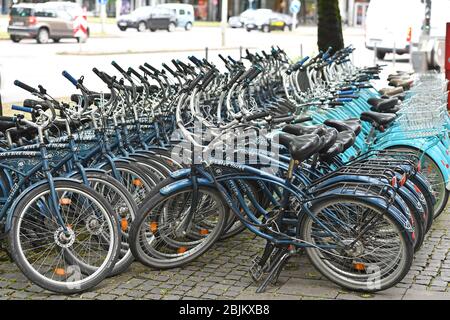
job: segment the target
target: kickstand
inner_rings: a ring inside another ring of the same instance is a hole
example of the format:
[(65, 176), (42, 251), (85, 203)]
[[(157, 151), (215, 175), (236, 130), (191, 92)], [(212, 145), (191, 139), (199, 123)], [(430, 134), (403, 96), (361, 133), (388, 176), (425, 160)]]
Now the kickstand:
[(280, 273), (282, 268), (288, 259), (291, 255), (290, 251), (282, 250), (284, 251), (280, 251), (279, 255), (273, 260), (277, 261), (273, 265), (268, 275), (264, 280), (262, 284), (257, 289), (256, 293), (261, 293), (265, 291), (268, 285), (272, 280), (273, 279), (277, 279)]

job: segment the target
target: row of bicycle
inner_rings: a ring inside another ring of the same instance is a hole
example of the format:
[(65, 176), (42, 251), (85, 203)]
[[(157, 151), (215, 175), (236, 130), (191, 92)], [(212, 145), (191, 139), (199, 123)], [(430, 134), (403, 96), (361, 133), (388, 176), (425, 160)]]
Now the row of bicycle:
[(1, 137), (0, 168), (2, 210), (0, 214), (11, 257), (28, 279), (48, 290), (69, 294), (92, 288), (105, 278), (124, 272), (135, 259), (155, 269), (180, 267), (207, 253), (215, 243), (248, 229), (267, 242), (262, 255), (253, 261), (250, 272), (255, 281), (261, 281), (259, 292), (276, 280), (287, 260), (299, 250), (304, 250), (315, 267), (326, 277), (339, 285), (353, 290), (376, 291), (392, 287), (405, 276), (433, 221), (444, 209), (448, 200), (449, 120), (446, 111), (446, 83), (440, 74), (414, 75), (399, 73), (388, 76), (391, 88), (375, 91), (370, 82), (382, 71), (380, 66), (357, 68), (350, 60), (352, 46), (332, 53), (332, 49), (292, 63), (282, 49), (272, 47), (269, 53), (248, 53), (243, 62), (221, 56), (223, 71), (208, 61), (191, 56), (188, 61), (174, 60), (158, 69), (147, 63), (125, 70), (113, 61), (118, 77), (93, 68), (93, 72), (105, 83), (108, 93), (90, 91), (82, 76), (77, 79), (64, 70), (63, 74), (81, 93), (72, 95), (70, 102), (56, 101), (41, 84), (37, 89), (18, 81), (14, 83), (37, 97), (12, 108), (27, 114), (0, 118)]

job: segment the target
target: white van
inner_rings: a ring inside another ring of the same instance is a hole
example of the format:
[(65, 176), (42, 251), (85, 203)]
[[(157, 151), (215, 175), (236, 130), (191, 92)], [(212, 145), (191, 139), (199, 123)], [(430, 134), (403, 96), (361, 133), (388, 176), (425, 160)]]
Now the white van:
[(165, 4), (161, 4), (157, 6), (160, 7), (166, 8), (171, 10), (175, 13), (177, 20), (177, 26), (183, 28), (187, 31), (191, 30), (195, 19), (194, 16), (194, 8), (192, 5), (188, 4), (171, 3), (167, 3)]
[[(425, 16), (425, 4), (420, 0), (371, 0), (367, 11), (365, 43), (367, 48), (371, 50), (377, 49), (377, 58), (383, 60), (387, 52), (391, 53), (395, 51), (399, 54), (409, 53), (412, 46), (417, 46), (422, 32), (422, 27)], [(434, 0), (433, 3), (438, 2), (447, 0)]]

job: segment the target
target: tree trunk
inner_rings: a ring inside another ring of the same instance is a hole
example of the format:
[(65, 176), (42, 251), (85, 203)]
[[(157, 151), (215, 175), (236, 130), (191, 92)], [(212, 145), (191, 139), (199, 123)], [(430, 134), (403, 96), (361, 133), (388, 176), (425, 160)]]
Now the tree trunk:
[(342, 25), (340, 12), (339, 7), (338, 0), (318, 0), (318, 44), (319, 50), (326, 51), (330, 47), (332, 47), (334, 52), (343, 48), (344, 48), (344, 43), (342, 31)]

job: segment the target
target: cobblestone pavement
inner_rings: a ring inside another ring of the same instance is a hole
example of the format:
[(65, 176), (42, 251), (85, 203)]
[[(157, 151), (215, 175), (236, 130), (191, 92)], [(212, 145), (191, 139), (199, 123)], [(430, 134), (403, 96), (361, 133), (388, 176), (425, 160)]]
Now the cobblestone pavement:
[(369, 300), (380, 299), (450, 299), (450, 213), (448, 209), (434, 224), (421, 250), (417, 253), (409, 274), (395, 287), (377, 294), (364, 294), (345, 291), (322, 277), (310, 264), (305, 256), (293, 258), (283, 271), (277, 285), (269, 287), (265, 293), (255, 294), (256, 287), (252, 282), (248, 269), (253, 257), (259, 254), (263, 247), (263, 242), (248, 232), (216, 245), (212, 250), (196, 261), (184, 267), (165, 271), (152, 270), (136, 263), (124, 274), (105, 280), (92, 291), (80, 295), (68, 296), (56, 295), (43, 290), (27, 281), (14, 264), (10, 262), (4, 254), (0, 254), (0, 299), (168, 299), (253, 299), (257, 300), (280, 299), (365, 299)]

